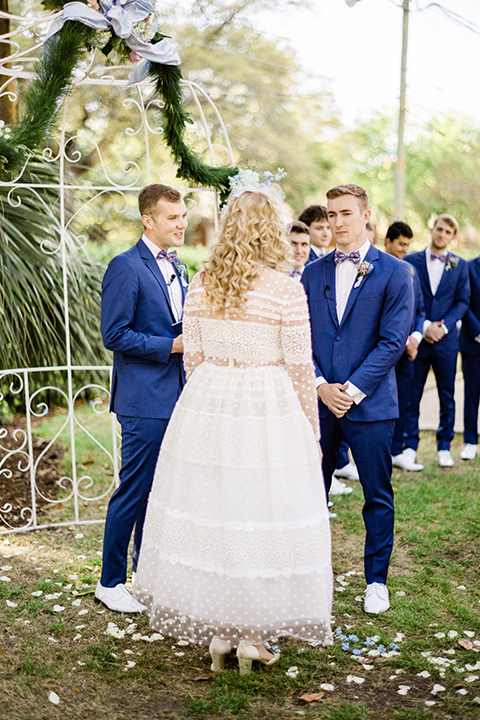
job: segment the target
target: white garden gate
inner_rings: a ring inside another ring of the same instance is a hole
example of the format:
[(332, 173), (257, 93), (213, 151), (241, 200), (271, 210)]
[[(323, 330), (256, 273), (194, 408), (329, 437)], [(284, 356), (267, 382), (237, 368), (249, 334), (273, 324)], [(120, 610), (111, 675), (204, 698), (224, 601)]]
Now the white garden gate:
[[(8, 423), (0, 426), (0, 480), (27, 488), (27, 502), (16, 509), (0, 495), (0, 535), (55, 526), (104, 522), (107, 499), (118, 483), (119, 455), (119, 438), (115, 416), (108, 416), (109, 393), (111, 366), (101, 364), (88, 366), (76, 364), (69, 331), (69, 300), (67, 266), (69, 229), (75, 220), (88, 224), (90, 210), (107, 198), (116, 198), (112, 208), (121, 229), (123, 215), (128, 212), (142, 187), (153, 182), (175, 183), (175, 168), (168, 162), (152, 168), (152, 143), (162, 143), (158, 100), (147, 100), (151, 87), (148, 83), (126, 88), (131, 66), (105, 66), (95, 50), (78, 70), (73, 91), (63, 103), (58, 131), (43, 154), (45, 161), (55, 164), (58, 174), (59, 213), (55, 220), (58, 230), (58, 245), (41, 247), (44, 253), (58, 254), (63, 270), (63, 295), (66, 335), (66, 352), (63, 364), (53, 367), (0, 368), (0, 405), (13, 397), (19, 398), (26, 409), (23, 427), (12, 428)], [(108, 167), (93, 129), (82, 127), (78, 137), (67, 134), (67, 121), (80, 87), (89, 85), (114, 87), (118, 92), (118, 104), (130, 110), (124, 138), (136, 137), (143, 147), (139, 156), (127, 158), (119, 150), (116, 167)], [(18, 81), (28, 82), (34, 75), (33, 65), (41, 56), (44, 37), (50, 21), (59, 14), (21, 17), (0, 13), (0, 17), (10, 21), (10, 32), (0, 36), (0, 46), (9, 46), (8, 56), (0, 59), (0, 95), (14, 102)], [(203, 132), (206, 156), (210, 165), (233, 164), (232, 151), (224, 123), (213, 102), (196, 83), (184, 82), (185, 93), (190, 93), (196, 112), (196, 132)], [(64, 471), (59, 470), (54, 492), (48, 493), (40, 487), (39, 479), (49, 454), (60, 443), (65, 450)], [(82, 162), (83, 154), (76, 146), (77, 140), (84, 149), (88, 144), (97, 157), (95, 183), (73, 184), (68, 169)], [(18, 189), (36, 194), (44, 185), (25, 182), (22, 172), (12, 183), (0, 183), (12, 205), (21, 204)], [(207, 204), (216, 228), (218, 199), (212, 190), (181, 187), (182, 192), (200, 192), (200, 202)], [(93, 469), (85, 457), (85, 441), (102, 453), (103, 461)], [(50, 405), (58, 406), (58, 399), (63, 407), (51, 424)], [(212, 128), (223, 135), (222, 145), (212, 143)], [(103, 379), (99, 382), (82, 382), (82, 376), (94, 374)], [(39, 447), (38, 434), (45, 435), (42, 424), (47, 421), (49, 430)]]

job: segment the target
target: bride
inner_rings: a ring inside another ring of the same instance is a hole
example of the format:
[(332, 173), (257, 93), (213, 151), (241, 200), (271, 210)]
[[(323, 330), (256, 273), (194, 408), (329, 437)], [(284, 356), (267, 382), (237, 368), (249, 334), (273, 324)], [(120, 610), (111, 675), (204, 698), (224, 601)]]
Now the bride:
[(241, 675), (250, 672), (252, 660), (270, 665), (279, 658), (278, 650), (266, 641), (286, 635), (308, 641), (331, 643), (332, 579), (329, 520), (321, 471), (317, 406), (307, 306), (303, 288), (282, 271), (289, 249), (278, 206), (267, 187), (231, 195), (208, 268), (194, 278), (186, 300), (183, 324), (186, 370), (188, 381), (173, 414), (161, 449), (148, 506), (134, 594), (149, 610), (151, 627), (165, 634), (209, 646), (215, 672), (223, 669), (225, 656), (235, 647)]

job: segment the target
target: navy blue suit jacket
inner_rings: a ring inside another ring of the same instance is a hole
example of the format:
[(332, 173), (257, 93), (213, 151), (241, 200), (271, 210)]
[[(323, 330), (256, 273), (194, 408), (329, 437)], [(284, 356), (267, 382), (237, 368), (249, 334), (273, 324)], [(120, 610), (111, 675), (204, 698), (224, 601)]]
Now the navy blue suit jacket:
[(450, 347), (454, 350), (458, 350), (458, 331), (456, 324), (464, 315), (468, 308), (470, 293), (470, 286), (468, 274), (468, 267), (466, 261), (450, 253), (435, 296), (432, 293), (427, 267), (426, 250), (406, 255), (405, 260), (413, 265), (417, 271), (422, 289), (424, 299), (426, 319), (433, 321), (443, 320), (449, 332), (439, 342), (445, 348)]
[[(168, 289), (157, 262), (141, 238), (137, 244), (111, 261), (103, 278), (101, 325), (103, 340), (106, 348), (114, 352), (110, 410), (118, 414), (133, 417), (169, 419), (184, 383), (182, 355), (178, 353), (171, 354), (172, 343), (177, 334), (172, 326), (176, 321), (170, 305)], [(182, 284), (183, 299), (187, 290)]]
[(411, 328), (410, 335), (414, 332), (419, 332), (423, 336), (423, 327), (426, 316), (422, 289), (418, 274), (413, 266), (409, 266), (412, 274), (412, 279), (414, 295), (414, 314)]
[[(371, 264), (371, 271), (361, 281), (358, 286), (355, 280), (340, 325), (337, 319), (334, 252), (306, 266), (301, 280), (307, 293), (311, 320), (313, 353), (317, 376), (323, 376), (328, 383), (345, 383), (349, 381), (368, 396), (357, 405), (353, 404), (345, 417), (353, 421), (376, 421), (398, 418), (398, 400), (394, 366), (402, 355), (411, 326), (413, 313), (413, 293), (411, 273), (405, 263), (371, 246), (364, 260)], [(320, 417), (325, 417), (329, 412), (328, 408), (319, 400)]]
[(460, 334), (460, 351), (465, 354), (480, 355), (480, 343), (475, 341), (475, 337), (480, 335), (480, 257), (467, 262), (471, 291), (470, 304), (468, 309), (462, 320), (462, 328)]

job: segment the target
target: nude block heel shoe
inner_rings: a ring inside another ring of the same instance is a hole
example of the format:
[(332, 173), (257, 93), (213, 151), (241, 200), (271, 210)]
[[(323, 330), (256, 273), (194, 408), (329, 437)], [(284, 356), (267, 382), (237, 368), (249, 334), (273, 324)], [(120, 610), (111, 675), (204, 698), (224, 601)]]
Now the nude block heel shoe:
[(224, 670), (225, 664), (225, 656), (231, 652), (231, 644), (229, 640), (225, 640), (217, 636), (213, 636), (209, 646), (209, 651), (212, 659), (211, 670), (214, 672), (220, 672)]
[(265, 642), (263, 644), (268, 651), (273, 656), (267, 660), (261, 656), (256, 646), (245, 640), (241, 640), (237, 649), (237, 657), (239, 665), (239, 673), (243, 676), (247, 675), (251, 672), (252, 662), (254, 661), (259, 662), (265, 665), (272, 665), (280, 658), (280, 652), (276, 646), (272, 646)]

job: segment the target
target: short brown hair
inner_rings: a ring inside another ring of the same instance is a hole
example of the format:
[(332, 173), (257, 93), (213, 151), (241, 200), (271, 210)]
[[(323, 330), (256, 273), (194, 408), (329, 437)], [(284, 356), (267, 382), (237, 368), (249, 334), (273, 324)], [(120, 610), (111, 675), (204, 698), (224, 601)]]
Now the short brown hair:
[(442, 221), (446, 223), (451, 229), (453, 229), (455, 234), (457, 234), (459, 230), (459, 224), (455, 217), (451, 215), (447, 214), (441, 214), (434, 220), (433, 228), (435, 227), (438, 221)]
[(314, 222), (328, 221), (328, 215), (327, 210), (324, 206), (320, 205), (311, 205), (304, 209), (300, 215), (298, 220), (309, 226)]
[(326, 196), (328, 200), (348, 195), (352, 195), (358, 198), (360, 204), (364, 210), (368, 210), (370, 206), (368, 195), (364, 188), (354, 183), (349, 183), (333, 187), (327, 191)]
[(287, 234), (294, 232), (298, 234), (307, 234), (310, 238), (310, 231), (308, 226), (305, 222), (299, 221), (292, 221), (287, 227)]
[(158, 200), (163, 200), (174, 203), (181, 201), (182, 197), (181, 193), (176, 189), (170, 186), (161, 184), (150, 184), (142, 189), (139, 194), (138, 199), (140, 215), (148, 215), (153, 216), (155, 211)]

